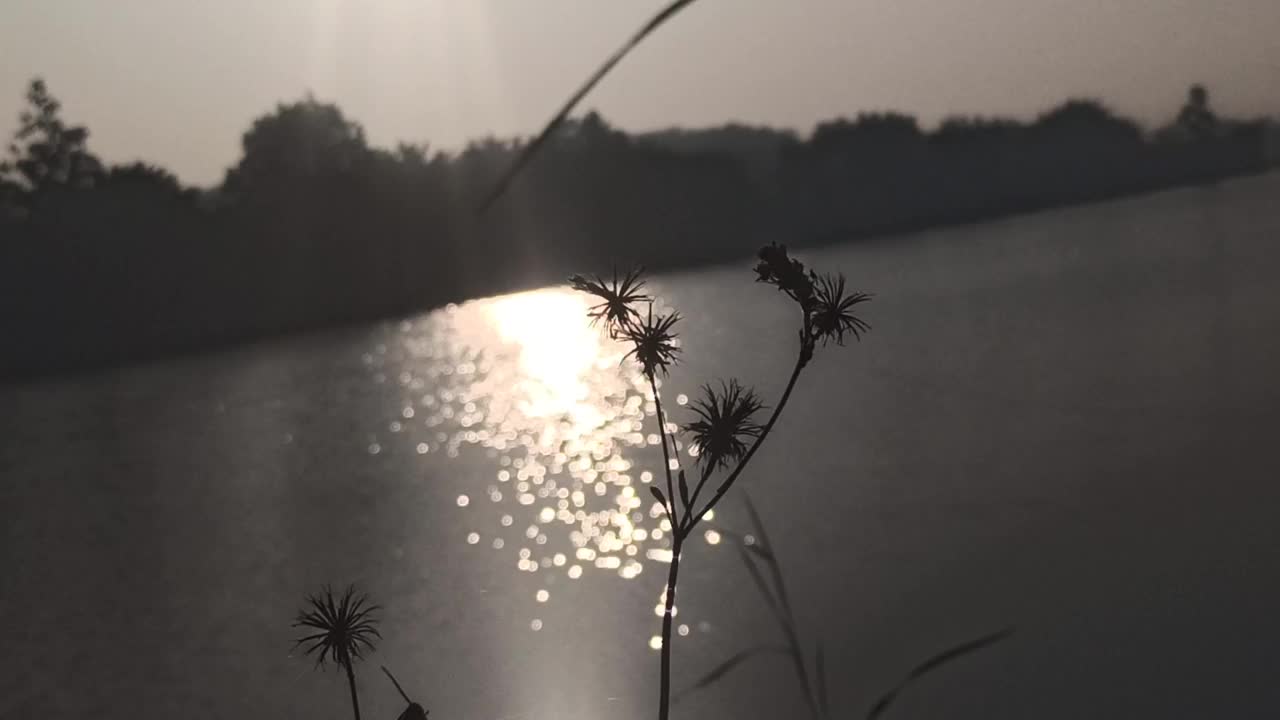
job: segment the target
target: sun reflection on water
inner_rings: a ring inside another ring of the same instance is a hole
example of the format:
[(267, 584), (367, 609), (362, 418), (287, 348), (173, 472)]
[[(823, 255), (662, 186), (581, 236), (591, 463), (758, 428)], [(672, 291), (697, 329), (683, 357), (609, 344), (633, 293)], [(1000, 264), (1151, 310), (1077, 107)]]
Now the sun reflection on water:
[(520, 409), (527, 418), (547, 418), (565, 414), (573, 418), (575, 425), (590, 427), (599, 425), (601, 418), (598, 406), (590, 401), (590, 388), (587, 382), (590, 370), (602, 364), (605, 338), (585, 321), (586, 307), (581, 298), (566, 291), (536, 291), (494, 299), (481, 307), (483, 318), (495, 328), (502, 343), (517, 345), (522, 380), (514, 392), (520, 395)]
[[(388, 428), (403, 439), (409, 452), (456, 455), (467, 445), (483, 450), (494, 471), (488, 484), (459, 497), (457, 505), (479, 519), (474, 507), (487, 501), (494, 509), (491, 526), (470, 528), (463, 542), (510, 553), (517, 571), (542, 574), (548, 584), (560, 576), (575, 581), (591, 570), (630, 579), (642, 574), (648, 562), (670, 563), (669, 525), (644, 485), (653, 482), (658, 439), (652, 420), (655, 409), (646, 380), (637, 369), (621, 362), (627, 349), (588, 322), (586, 297), (559, 287), (470, 302), (402, 323), (394, 340), (363, 358), (377, 381), (395, 385), (402, 401)], [(539, 589), (537, 603), (548, 602), (551, 594)]]

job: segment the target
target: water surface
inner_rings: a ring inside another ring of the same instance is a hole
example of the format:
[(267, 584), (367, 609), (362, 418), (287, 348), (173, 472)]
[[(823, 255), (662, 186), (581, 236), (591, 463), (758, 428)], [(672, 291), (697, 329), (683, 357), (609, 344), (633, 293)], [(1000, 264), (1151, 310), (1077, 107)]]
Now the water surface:
[[(323, 583), (360, 582), (384, 607), (384, 644), (360, 673), (366, 718), (393, 717), (402, 708), (375, 664), (388, 664), (436, 718), (647, 718), (656, 693), (655, 612), (665, 569), (666, 530), (645, 487), (660, 470), (651, 403), (639, 376), (618, 364), (624, 350), (586, 324), (583, 297), (555, 288), (477, 302), (377, 326), (275, 342), (197, 358), (0, 389), (0, 513), (4, 518), (0, 626), (7, 644), (0, 681), (0, 717), (347, 717), (344, 681), (292, 653), (290, 620), (304, 593)], [(844, 270), (855, 287), (877, 293), (865, 315), (875, 328), (864, 342), (823, 351), (802, 380), (786, 416), (744, 481), (769, 523), (808, 642), (824, 640), (838, 715), (855, 716), (915, 662), (938, 648), (1009, 624), (1019, 628), (1012, 641), (934, 675), (903, 698), (894, 718), (1258, 717), (1280, 712), (1273, 657), (1280, 630), (1279, 461), (1275, 447), (1280, 425), (1280, 176), (1275, 175), (803, 254), (814, 266)], [(688, 416), (678, 401), (711, 376), (734, 375), (776, 397), (794, 355), (791, 307), (767, 286), (754, 285), (748, 262), (656, 279), (662, 300), (684, 311), (684, 363), (662, 390), (677, 421)], [(677, 673), (687, 679), (744, 647), (777, 637), (734, 551), (712, 534), (690, 547), (678, 622)], [(677, 707), (681, 717), (788, 717), (804, 711), (787, 665), (765, 658)], [(730, 499), (714, 522), (744, 528), (743, 508)]]

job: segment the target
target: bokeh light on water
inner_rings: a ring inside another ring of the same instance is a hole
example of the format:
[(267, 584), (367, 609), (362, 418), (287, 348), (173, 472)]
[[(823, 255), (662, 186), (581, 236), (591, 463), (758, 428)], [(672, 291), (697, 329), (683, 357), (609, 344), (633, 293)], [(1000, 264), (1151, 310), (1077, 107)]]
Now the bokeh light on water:
[[(589, 299), (562, 287), (469, 302), (402, 323), (393, 339), (363, 357), (374, 381), (391, 386), (400, 401), (386, 424), (370, 437), (370, 443), (420, 455), (476, 453), (491, 469), (490, 482), (456, 498), (457, 509), (477, 519), (458, 542), (507, 554), (515, 571), (576, 580), (593, 571), (633, 579), (655, 564), (670, 563), (670, 526), (646, 485), (661, 479), (653, 399), (646, 380), (634, 365), (622, 362), (628, 349), (588, 320)], [(551, 594), (541, 589), (535, 596), (537, 604), (553, 600)], [(496, 509), (496, 513), (475, 512), (484, 503)]]

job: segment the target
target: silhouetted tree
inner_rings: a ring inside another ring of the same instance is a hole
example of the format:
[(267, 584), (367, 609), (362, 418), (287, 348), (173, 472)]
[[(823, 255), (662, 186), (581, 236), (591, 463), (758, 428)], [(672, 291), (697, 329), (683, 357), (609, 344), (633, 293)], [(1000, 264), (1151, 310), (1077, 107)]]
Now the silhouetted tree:
[(969, 117), (949, 117), (944, 119), (930, 137), (930, 141), (939, 146), (989, 145), (1012, 142), (1023, 129), (1021, 124), (1012, 120), (997, 118)]
[(164, 192), (179, 193), (183, 190), (181, 184), (175, 175), (161, 167), (138, 161), (132, 163), (111, 166), (108, 170), (104, 179), (109, 182), (143, 185), (155, 188)]
[(1218, 121), (1216, 116), (1209, 106), (1209, 93), (1203, 85), (1195, 84), (1190, 87), (1186, 103), (1181, 109), (1176, 120), (1176, 126), (1189, 137), (1196, 140), (1202, 140), (1213, 136), (1218, 128)]
[(714, 154), (734, 158), (761, 188), (772, 189), (777, 185), (784, 154), (798, 146), (801, 141), (793, 131), (731, 123), (723, 126), (700, 129), (673, 128), (641, 134), (637, 138), (638, 142), (685, 154)]
[(198, 196), (198, 192), (192, 189), (183, 187), (179, 179), (172, 173), (159, 166), (137, 161), (132, 163), (110, 166), (99, 181), (99, 189), (119, 195), (126, 194), (162, 205), (170, 205), (174, 203), (193, 203)]
[(1030, 128), (1031, 133), (1041, 140), (1074, 143), (1092, 142), (1110, 145), (1138, 145), (1143, 139), (1142, 129), (1133, 121), (1117, 116), (1098, 101), (1074, 99), (1066, 102), (1041, 115)]
[(574, 148), (600, 150), (610, 146), (615, 149), (630, 144), (630, 137), (625, 133), (615, 129), (597, 111), (592, 110), (580, 119), (569, 119), (559, 129), (555, 139), (560, 148)]
[(26, 211), (22, 204), (25, 189), (18, 183), (0, 176), (0, 224), (19, 222), (26, 215)]
[(68, 126), (60, 117), (61, 104), (50, 94), (44, 80), (37, 78), (32, 80), (26, 93), (27, 108), (20, 112), (19, 126), (8, 149), (8, 159), (0, 165), (0, 176), (6, 185), (0, 191), (8, 202), (14, 202), (29, 206), (34, 199), (52, 190), (62, 188), (89, 189), (101, 175), (102, 165), (87, 149), (88, 130), (82, 126)]
[(1141, 184), (1143, 155), (1145, 148), (1143, 130), (1133, 121), (1119, 117), (1097, 101), (1074, 99), (1066, 102), (1041, 115), (1027, 129), (1017, 172), (1023, 180), (1022, 201), (1039, 205), (1060, 201), (1077, 202), (1124, 192)]
[(359, 172), (372, 157), (361, 126), (346, 119), (338, 107), (308, 97), (300, 102), (278, 105), (274, 113), (257, 119), (242, 138), (242, 158), (227, 173), (223, 186), (227, 195), (241, 199), (280, 199), (281, 194), (293, 194), (316, 181)]
[(922, 192), (919, 182), (927, 148), (915, 117), (895, 113), (862, 113), (853, 120), (840, 119), (818, 125), (809, 141), (784, 156), (784, 172), (788, 205), (811, 223), (807, 233), (832, 237), (851, 232), (856, 228), (885, 228), (905, 222), (918, 208), (916, 204)]
[(917, 143), (922, 137), (916, 118), (898, 113), (861, 113), (851, 122), (844, 119), (818, 124), (810, 143), (815, 150), (826, 152), (845, 152), (854, 153), (868, 150), (890, 152), (889, 148)]
[[(642, 260), (654, 270), (739, 257), (781, 235), (811, 244), (1098, 198), (1258, 169), (1264, 164), (1264, 127), (1227, 121), (1205, 142), (1148, 142), (1138, 126), (1092, 101), (1069, 101), (1028, 124), (1006, 119), (950, 118), (928, 133), (909, 115), (871, 112), (822, 124), (805, 140), (789, 132), (739, 126), (629, 136), (595, 112), (556, 123), (533, 158), (529, 138), (483, 138), (457, 153), (432, 155), (426, 145), (371, 148), (361, 128), (335, 106), (310, 97), (276, 106), (242, 136), (242, 154), (219, 186), (203, 191), (186, 188), (161, 167), (137, 162), (104, 170), (86, 149), (87, 130), (66, 124), (45, 85), (36, 79), (0, 184), (0, 285), (20, 303), (0, 303), (0, 334), (11, 339), (0, 372), (121, 359), (326, 324), (384, 317), (452, 301), (555, 282), (566, 268)], [(519, 158), (530, 158), (519, 181), (483, 215), (476, 211)]]

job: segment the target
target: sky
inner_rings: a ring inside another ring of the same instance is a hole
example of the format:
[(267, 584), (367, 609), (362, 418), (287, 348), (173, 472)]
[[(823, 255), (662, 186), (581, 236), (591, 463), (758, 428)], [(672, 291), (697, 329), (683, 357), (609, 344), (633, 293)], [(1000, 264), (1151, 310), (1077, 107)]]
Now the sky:
[[(90, 148), (111, 163), (139, 159), (166, 166), (190, 184), (213, 185), (239, 156), (239, 138), (254, 118), (307, 93), (338, 104), (380, 146), (406, 141), (455, 150), (471, 138), (533, 133), (589, 72), (666, 0), (30, 0), (0, 0), (0, 135), (12, 133), (29, 78), (44, 76), (69, 120), (90, 127)], [(927, 126), (950, 114), (1003, 114), (1029, 118), (1068, 97), (1094, 97), (1150, 126), (1176, 113), (1191, 82), (1205, 83), (1219, 113), (1243, 116), (1280, 115), (1280, 3), (1275, 0), (700, 0), (633, 53), (584, 103), (628, 131), (741, 122), (791, 127), (805, 133), (824, 118), (888, 109), (913, 113)]]

